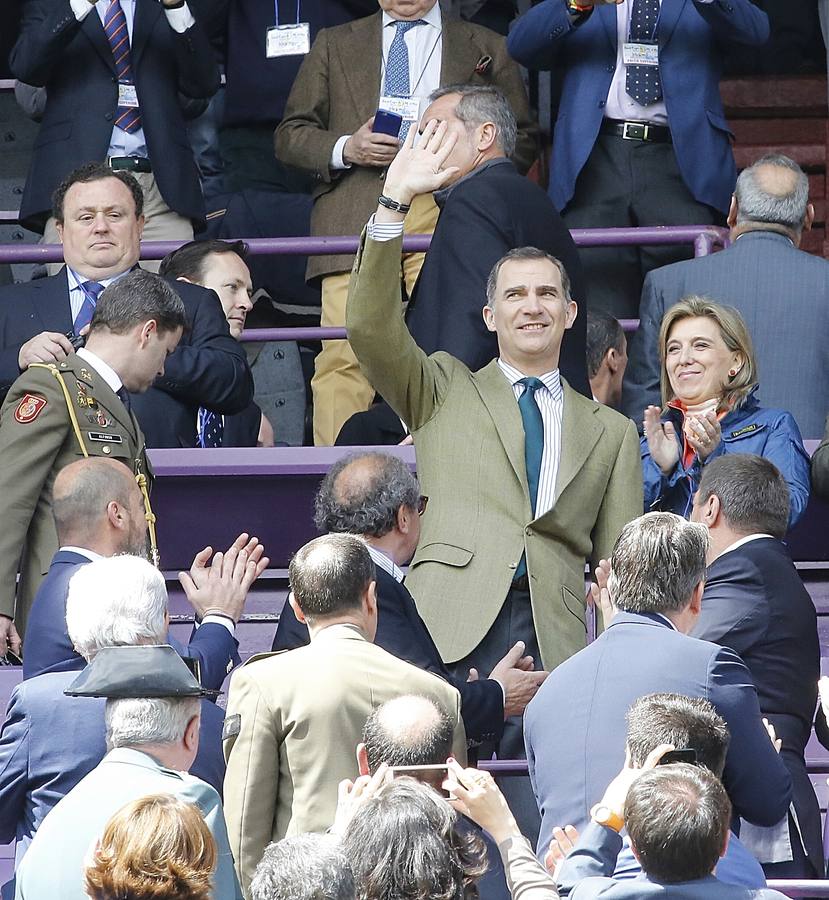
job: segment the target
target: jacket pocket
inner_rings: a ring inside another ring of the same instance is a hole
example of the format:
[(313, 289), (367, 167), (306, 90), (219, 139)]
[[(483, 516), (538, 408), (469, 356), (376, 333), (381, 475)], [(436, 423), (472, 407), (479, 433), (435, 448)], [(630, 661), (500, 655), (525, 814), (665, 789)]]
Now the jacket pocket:
[(432, 542), (420, 547), (413, 563), (413, 567), (425, 562), (436, 562), (455, 567), (461, 568), (469, 564), (475, 552), (470, 549), (451, 544), (440, 542)]
[(586, 615), (584, 599), (578, 597), (569, 589), (562, 585), (561, 592), (563, 602), (568, 611), (579, 621), (586, 630)]
[(731, 443), (746, 439), (753, 438), (767, 429), (767, 424), (760, 422), (749, 423), (739, 426), (732, 431), (724, 432), (722, 436), (722, 440), (727, 443)]

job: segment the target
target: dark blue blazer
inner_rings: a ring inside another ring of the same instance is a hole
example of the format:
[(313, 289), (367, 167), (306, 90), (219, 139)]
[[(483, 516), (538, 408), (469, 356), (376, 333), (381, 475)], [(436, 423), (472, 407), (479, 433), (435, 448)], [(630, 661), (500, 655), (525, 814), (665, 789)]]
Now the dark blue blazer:
[(693, 633), (695, 637), (727, 647), (740, 655), (750, 672), (757, 691), (761, 712), (773, 724), (782, 744), (781, 757), (792, 777), (797, 818), (808, 855), (818, 875), (823, 876), (823, 854), (820, 809), (805, 764), (805, 749), (810, 736), (817, 699), (817, 682), (820, 675), (820, 648), (815, 607), (783, 543), (773, 538), (762, 538), (750, 542), (717, 558), (708, 569), (700, 617)]
[[(78, 569), (90, 560), (73, 552), (59, 550), (53, 558), (49, 571), (41, 583), (35, 596), (24, 639), (23, 678), (28, 679), (46, 672), (79, 671), (85, 664), (83, 658), (75, 652), (67, 633), (65, 612), (69, 581)], [(195, 629), (187, 647), (168, 635), (168, 642), (183, 656), (193, 657), (199, 660), (203, 687), (213, 690), (219, 690), (232, 665), (239, 663), (238, 643), (223, 625), (208, 622)]]
[(637, 698), (653, 692), (672, 692), (709, 700), (728, 725), (731, 737), (723, 779), (736, 814), (753, 823), (766, 826), (776, 824), (785, 816), (792, 794), (791, 776), (771, 744), (762, 722), (757, 696), (748, 668), (733, 651), (678, 633), (657, 616), (619, 612), (598, 639), (553, 670), (525, 711), (524, 730), (530, 777), (542, 818), (538, 849), (547, 851), (554, 826), (570, 824), (581, 830), (588, 821), (590, 808), (600, 800), (606, 787), (621, 768), (625, 760), (626, 711)]
[(225, 416), (222, 447), (256, 447), (260, 428), (261, 410), (255, 403), (250, 403), (245, 409), (236, 414)]
[[(500, 739), (504, 726), (503, 692), (499, 684), (489, 679), (470, 682), (455, 678), (446, 667), (423, 620), (418, 613), (414, 600), (408, 590), (383, 569), (377, 567), (378, 624), (374, 643), (393, 655), (427, 671), (434, 673), (455, 686), (461, 694), (461, 712), (468, 740), (474, 745), (483, 741), (494, 741)], [(286, 601), (277, 629), (272, 647), (273, 651), (293, 649), (309, 643), (308, 627), (298, 621)]]
[[(99, 16), (94, 9), (79, 24), (67, 0), (26, 0), (20, 34), (9, 61), (16, 78), (31, 85), (46, 85), (48, 98), (40, 130), (36, 139), (21, 205), (21, 223), (40, 232), (51, 212), (52, 193), (68, 172), (89, 161), (106, 159), (117, 106), (118, 88), (113, 56)], [(137, 0), (132, 39), (132, 67), (141, 107), (142, 125), (156, 182), (169, 208), (194, 221), (196, 228), (203, 227), (205, 212), (198, 172), (188, 140), (179, 94), (186, 98), (208, 98), (219, 88), (219, 72), (207, 36), (197, 23), (180, 35), (171, 28), (160, 4), (152, 0)]]
[[(105, 698), (69, 698), (62, 693), (75, 679), (85, 664), (81, 659), (73, 671), (47, 673), (23, 682), (14, 689), (0, 734), (0, 844), (17, 840), (16, 857), (19, 862), (46, 815), (72, 788), (99, 763), (106, 753)], [(213, 786), (221, 795), (225, 768), (220, 740), (225, 712), (214, 703), (203, 701), (198, 754), (190, 772)]]
[(829, 261), (797, 249), (786, 236), (757, 230), (743, 234), (725, 251), (655, 269), (645, 277), (640, 306), (640, 327), (631, 340), (623, 393), (623, 412), (640, 425), (647, 405), (661, 405), (658, 334), (665, 311), (687, 294), (700, 294), (737, 308), (748, 326), (762, 379), (759, 397), (763, 406), (791, 411), (805, 439), (817, 439), (823, 436), (826, 412), (829, 408), (829, 345), (825, 339), (824, 323), (829, 301)]
[[(242, 411), (253, 400), (253, 381), (244, 350), (230, 335), (223, 310), (215, 293), (185, 282), (169, 281), (184, 302), (188, 327), (178, 346), (165, 362), (165, 373), (145, 394), (131, 394), (131, 403), (149, 448), (195, 447), (198, 409), (202, 405), (221, 413), (230, 414)], [(71, 332), (72, 326), (67, 277), (64, 269), (54, 276), (0, 288), (0, 400), (19, 375), (18, 356), (21, 345), (42, 331)]]
[(560, 259), (570, 279), (572, 296), (579, 306), (579, 313), (571, 329), (565, 331), (561, 347), (560, 370), (571, 386), (586, 396), (591, 397), (586, 365), (586, 328), (587, 306), (586, 285), (577, 248), (559, 214), (543, 190), (518, 172), (510, 160), (502, 159), (483, 166), (452, 187), (445, 200), (405, 318), (412, 335), (424, 353), (449, 352), (475, 372), (498, 356), (497, 337), (486, 329), (481, 313), (486, 300), (486, 282), (493, 266), (507, 251), (524, 246), (535, 246)]
[[(732, 42), (762, 46), (770, 36), (767, 15), (747, 0), (663, 0), (656, 35), (659, 46), (661, 80), (677, 161), (684, 182), (696, 200), (726, 213), (737, 175), (730, 145), (731, 136), (720, 98), (719, 81), (724, 45)], [(506, 44), (512, 57), (529, 68), (547, 70), (561, 65), (563, 72), (563, 85), (551, 156), (549, 194), (559, 211), (572, 199), (578, 176), (593, 149), (603, 118), (607, 97), (615, 69), (617, 52), (616, 5), (596, 6), (586, 20), (574, 27), (562, 0), (544, 0), (515, 21)]]

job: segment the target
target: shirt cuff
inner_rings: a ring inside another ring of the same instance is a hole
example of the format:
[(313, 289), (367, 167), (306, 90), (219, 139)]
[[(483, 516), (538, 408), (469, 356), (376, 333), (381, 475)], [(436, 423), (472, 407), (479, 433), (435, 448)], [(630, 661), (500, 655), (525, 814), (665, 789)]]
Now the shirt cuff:
[(502, 698), (504, 709), (506, 706), (506, 691), (504, 685), (501, 681), (496, 678), (489, 678), (499, 685), (501, 689), (502, 694)]
[(367, 235), (369, 239), (378, 242), (386, 242), (400, 237), (404, 232), (404, 223), (375, 223), (375, 217), (373, 213), (367, 223)]
[(202, 620), (201, 625), (209, 623), (218, 624), (226, 628), (233, 637), (235, 637), (235, 626), (232, 620), (228, 617), (208, 614)]
[(175, 32), (182, 34), (196, 23), (186, 3), (182, 8), (169, 9), (165, 8), (164, 11), (170, 26)]
[(342, 170), (351, 168), (351, 164), (344, 161), (343, 154), (345, 145), (351, 135), (343, 135), (336, 142), (332, 151), (331, 159), (329, 165), (332, 170)]
[(70, 6), (75, 17), (78, 22), (82, 22), (89, 13), (94, 9), (94, 5), (87, 0), (70, 0)]

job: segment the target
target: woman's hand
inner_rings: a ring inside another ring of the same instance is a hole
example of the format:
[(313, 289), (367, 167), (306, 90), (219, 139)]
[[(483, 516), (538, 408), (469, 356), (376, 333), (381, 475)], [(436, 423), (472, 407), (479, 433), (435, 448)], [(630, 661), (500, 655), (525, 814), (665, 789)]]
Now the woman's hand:
[(714, 411), (708, 411), (703, 416), (687, 416), (684, 425), (684, 433), (688, 443), (696, 453), (701, 462), (704, 462), (719, 445), (722, 435), (720, 423)]
[(662, 423), (659, 406), (649, 406), (645, 409), (643, 426), (651, 457), (660, 469), (664, 475), (669, 475), (675, 467), (679, 459), (679, 448), (673, 423), (669, 421)]
[(443, 786), (450, 794), (449, 803), (457, 811), (469, 817), (488, 832), (498, 844), (511, 837), (521, 837), (521, 832), (501, 792), (490, 773), (472, 768), (463, 769), (453, 758), (447, 761), (448, 776)]
[(347, 831), (351, 821), (357, 811), (363, 803), (375, 795), (390, 778), (390, 771), (387, 763), (381, 763), (374, 775), (361, 775), (353, 782), (348, 779), (342, 780), (338, 786), (338, 803), (334, 821), (331, 827), (331, 832), (336, 835), (341, 836)]

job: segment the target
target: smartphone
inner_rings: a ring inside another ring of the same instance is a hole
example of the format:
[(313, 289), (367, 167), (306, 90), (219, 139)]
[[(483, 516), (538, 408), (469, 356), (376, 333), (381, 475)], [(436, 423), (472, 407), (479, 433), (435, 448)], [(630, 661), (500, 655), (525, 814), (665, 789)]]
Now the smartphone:
[(380, 109), (375, 114), (372, 132), (386, 134), (398, 138), (403, 119), (400, 114)]
[(393, 778), (401, 776), (408, 776), (427, 783), (438, 791), (445, 798), (449, 798), (449, 793), (442, 786), (448, 775), (448, 768), (446, 764), (435, 764), (431, 765), (408, 765), (391, 767), (390, 771)]
[(18, 666), (22, 666), (22, 659), (10, 649), (7, 649), (6, 655), (4, 657), (0, 657), (0, 665)]
[(659, 761), (658, 765), (666, 765), (676, 763), (687, 763), (693, 765), (697, 765), (697, 753), (695, 749), (691, 748), (685, 748), (666, 752)]

